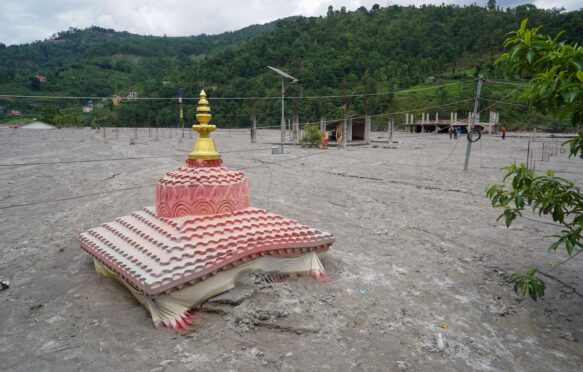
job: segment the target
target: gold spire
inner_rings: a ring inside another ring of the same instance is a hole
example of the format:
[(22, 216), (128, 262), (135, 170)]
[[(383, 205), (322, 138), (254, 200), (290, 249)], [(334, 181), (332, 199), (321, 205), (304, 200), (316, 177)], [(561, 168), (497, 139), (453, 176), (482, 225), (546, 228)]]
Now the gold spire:
[(199, 124), (197, 125), (193, 125), (193, 130), (199, 132), (199, 138), (196, 139), (194, 147), (192, 151), (188, 156), (188, 159), (193, 160), (221, 160), (221, 155), (217, 152), (214, 140), (210, 137), (210, 133), (216, 130), (216, 125), (208, 124), (212, 118), (210, 106), (206, 98), (206, 94), (203, 88), (200, 93), (200, 98), (198, 102), (196, 118)]

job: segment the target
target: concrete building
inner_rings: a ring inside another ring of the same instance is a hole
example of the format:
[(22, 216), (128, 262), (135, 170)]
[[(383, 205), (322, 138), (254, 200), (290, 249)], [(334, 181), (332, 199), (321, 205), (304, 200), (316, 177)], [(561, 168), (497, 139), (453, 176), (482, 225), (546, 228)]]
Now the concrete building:
[[(405, 123), (406, 131), (413, 133), (447, 133), (450, 125), (457, 127), (461, 127), (463, 133), (467, 133), (467, 129), (472, 119), (472, 114), (470, 111), (465, 119), (458, 119), (457, 112), (451, 112), (449, 120), (439, 120), (439, 113), (435, 113), (432, 118), (430, 113), (422, 112), (417, 120), (414, 114), (406, 113), (405, 116)], [(496, 133), (496, 129), (499, 122), (499, 113), (490, 111), (488, 121), (486, 122), (481, 122), (479, 116), (475, 123), (475, 127), (481, 131), (489, 134)]]

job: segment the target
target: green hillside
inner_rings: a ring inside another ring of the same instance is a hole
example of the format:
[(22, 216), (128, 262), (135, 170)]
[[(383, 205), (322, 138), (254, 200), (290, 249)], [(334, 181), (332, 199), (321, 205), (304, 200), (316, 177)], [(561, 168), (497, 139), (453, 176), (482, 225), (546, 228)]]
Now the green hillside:
[[(361, 8), (354, 12), (330, 9), (325, 17), (296, 17), (261, 26), (252, 26), (239, 31), (212, 36), (203, 35), (185, 38), (142, 36), (96, 28), (63, 32), (48, 40), (21, 46), (0, 47), (0, 94), (113, 97), (135, 90), (140, 97), (174, 97), (179, 89), (188, 97), (195, 97), (203, 86), (211, 98), (279, 96), (280, 78), (265, 67), (269, 65), (281, 68), (299, 79), (299, 83), (287, 86), (288, 97), (337, 96), (327, 98), (287, 99), (286, 116), (298, 113), (301, 121), (317, 121), (322, 116), (332, 119), (350, 115), (376, 114), (373, 125), (386, 123), (388, 113), (442, 106), (428, 111), (439, 111), (442, 118), (449, 117), (449, 111), (457, 110), (464, 115), (471, 107), (471, 102), (448, 105), (474, 96), (474, 82), (463, 82), (481, 74), (488, 78), (507, 79), (493, 63), (507, 32), (516, 29), (523, 18), (528, 18), (531, 25), (544, 25), (544, 31), (551, 34), (565, 29), (564, 39), (579, 42), (583, 39), (583, 11), (569, 12), (538, 9), (531, 4), (509, 9), (487, 9), (476, 6), (400, 6)], [(126, 102), (114, 107), (109, 105), (90, 114), (80, 114), (81, 105), (88, 100), (36, 100), (20, 98), (0, 100), (5, 109), (19, 108), (26, 115), (41, 115), (42, 109), (48, 119), (69, 112), (80, 113), (71, 121), (103, 125), (176, 126), (178, 121), (178, 106), (175, 100), (150, 100)], [(261, 126), (279, 125), (280, 103), (279, 99), (212, 100), (216, 123), (224, 127), (249, 126), (249, 117), (255, 113)], [(491, 108), (500, 112), (505, 125), (517, 127), (560, 125), (554, 119), (527, 112), (524, 107), (499, 104)], [(496, 101), (512, 92), (516, 87), (486, 84), (484, 95)], [(430, 88), (456, 82), (461, 82), (439, 88), (393, 94), (381, 94), (364, 97), (353, 95), (381, 93), (423, 87)], [(195, 101), (186, 101), (187, 122), (193, 122)], [(39, 74), (47, 76), (48, 84), (38, 84), (33, 77)], [(519, 104), (519, 92), (515, 92), (507, 99)], [(425, 84), (430, 76), (434, 82)]]

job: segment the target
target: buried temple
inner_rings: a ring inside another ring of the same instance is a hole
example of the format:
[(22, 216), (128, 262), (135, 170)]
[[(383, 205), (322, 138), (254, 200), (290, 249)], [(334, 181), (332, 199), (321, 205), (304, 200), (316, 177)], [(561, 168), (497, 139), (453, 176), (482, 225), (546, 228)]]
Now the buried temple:
[(184, 330), (192, 327), (193, 310), (210, 298), (233, 288), (239, 276), (255, 270), (284, 275), (308, 275), (325, 280), (326, 275), (317, 254), (329, 249), (334, 240), (332, 235), (304, 225), (293, 220), (249, 206), (249, 185), (245, 174), (221, 166), (222, 161), (210, 134), (217, 126), (209, 124), (212, 117), (204, 89), (200, 95), (196, 117), (199, 124), (192, 127), (199, 134), (193, 150), (188, 156), (185, 166), (168, 173), (157, 182), (155, 190), (156, 205), (141, 210), (81, 233), (78, 238), (81, 248), (93, 257), (96, 271), (121, 282), (149, 312), (156, 326)]

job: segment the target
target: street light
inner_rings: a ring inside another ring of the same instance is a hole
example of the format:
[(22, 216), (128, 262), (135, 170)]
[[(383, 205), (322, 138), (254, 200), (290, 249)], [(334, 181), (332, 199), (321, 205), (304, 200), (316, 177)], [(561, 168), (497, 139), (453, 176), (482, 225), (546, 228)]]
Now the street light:
[(286, 127), (284, 111), (284, 96), (285, 92), (284, 83), (284, 78), (290, 79), (292, 84), (298, 81), (298, 79), (286, 73), (279, 69), (270, 66), (266, 66), (271, 70), (275, 72), (281, 76), (281, 145), (280, 152), (282, 155), (284, 151), (285, 137), (285, 133)]

